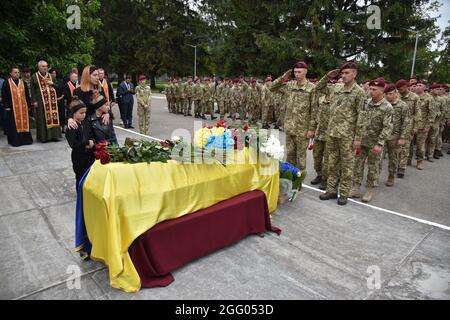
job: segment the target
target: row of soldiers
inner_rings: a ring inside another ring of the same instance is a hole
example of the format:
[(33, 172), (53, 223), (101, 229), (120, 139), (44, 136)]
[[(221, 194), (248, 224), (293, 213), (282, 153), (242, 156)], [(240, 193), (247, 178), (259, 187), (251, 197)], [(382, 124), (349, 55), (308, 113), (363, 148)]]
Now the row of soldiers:
[(251, 125), (256, 125), (259, 121), (264, 128), (269, 128), (272, 124), (277, 129), (282, 128), (284, 123), (286, 107), (285, 96), (282, 92), (274, 92), (271, 90), (272, 84), (272, 79), (269, 75), (263, 84), (258, 83), (255, 78), (251, 78), (247, 83), (242, 76), (232, 80), (226, 76), (218, 85), (208, 77), (205, 77), (202, 84), (200, 77), (196, 77), (194, 83), (191, 76), (190, 75), (184, 83), (179, 78), (170, 79), (165, 91), (169, 112), (186, 116), (192, 116), (192, 107), (196, 118), (206, 119), (206, 115), (210, 115), (211, 119), (215, 119), (214, 114), (216, 112), (220, 115), (220, 119), (224, 119), (227, 116), (234, 121), (238, 119), (248, 122)]
[(304, 61), (300, 61), (272, 84), (270, 90), (284, 93), (286, 97), (286, 119), (285, 123), (287, 156), (287, 161), (297, 166), (303, 166), (306, 162), (306, 151), (313, 141), (314, 166), (318, 175), (312, 182), (327, 192), (319, 196), (321, 200), (337, 199), (338, 205), (346, 205), (348, 197), (361, 197), (360, 187), (363, 180), (364, 167), (367, 160), (368, 168), (366, 190), (361, 199), (365, 202), (370, 202), (380, 173), (380, 164), (383, 152), (387, 154), (389, 161), (389, 177), (385, 185), (393, 187), (395, 175), (400, 178), (404, 177), (407, 164), (411, 163), (414, 149), (414, 141), (416, 141), (416, 169), (423, 170), (423, 160), (432, 161), (442, 156), (442, 135), (444, 128), (450, 124), (450, 102), (447, 85), (434, 83), (429, 87), (430, 93), (426, 92), (426, 84), (423, 80), (411, 85), (405, 80), (400, 80), (393, 84), (389, 84), (382, 78), (364, 82), (363, 88), (356, 83), (357, 65), (353, 62), (347, 62), (338, 69), (330, 71), (316, 85), (306, 79), (308, 67)]

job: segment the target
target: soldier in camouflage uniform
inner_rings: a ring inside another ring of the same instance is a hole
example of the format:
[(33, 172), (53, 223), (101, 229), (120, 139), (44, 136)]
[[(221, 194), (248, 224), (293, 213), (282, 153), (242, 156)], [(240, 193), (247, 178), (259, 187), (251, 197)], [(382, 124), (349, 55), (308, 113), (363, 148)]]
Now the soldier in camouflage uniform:
[(149, 133), (150, 125), (151, 107), (151, 103), (152, 95), (150, 86), (146, 85), (146, 76), (139, 76), (139, 83), (137, 87), (136, 86), (137, 109), (139, 121), (139, 132), (146, 135)]
[(280, 92), (273, 92), (274, 96), (274, 101), (275, 107), (274, 105), (275, 123), (275, 129), (279, 129), (284, 132), (284, 126), (286, 110), (286, 95)]
[[(354, 156), (355, 150), (360, 150), (361, 144), (361, 140), (364, 124), (364, 110), (365, 94), (362, 88), (357, 84), (355, 80), (357, 73), (357, 65), (353, 62), (347, 62), (338, 69), (331, 71), (318, 82), (316, 86), (317, 92), (322, 93), (329, 91), (331, 97), (330, 112), (330, 118), (328, 126), (328, 138), (327, 142), (328, 156), (328, 176), (326, 193), (319, 196), (321, 200), (337, 199), (338, 186), (340, 195), (338, 201), (339, 205), (346, 205), (352, 183), (354, 164)], [(328, 80), (336, 78), (340, 73), (343, 85), (335, 85), (331, 87), (327, 86)]]
[(214, 96), (215, 88), (213, 83), (212, 85), (209, 77), (205, 77), (204, 79), (204, 83), (202, 87), (202, 118), (206, 120), (206, 114), (210, 114), (211, 116), (211, 120), (217, 119), (214, 116)]
[(408, 81), (401, 79), (396, 82), (396, 86), (398, 91), (400, 95), (400, 99), (408, 105), (410, 118), (410, 122), (409, 127), (411, 130), (405, 145), (400, 147), (399, 158), (399, 166), (397, 176), (399, 178), (403, 178), (405, 174), (407, 164), (411, 164), (413, 154), (414, 146), (415, 136), (417, 132), (417, 127), (418, 119), (420, 119), (420, 110), (418, 106), (419, 99), (418, 95), (413, 92), (408, 90)]
[(262, 120), (263, 128), (267, 129), (270, 128), (270, 125), (273, 121), (273, 117), (275, 105), (275, 93), (271, 91), (270, 90), (272, 83), (272, 76), (271, 78), (270, 76), (266, 78), (264, 86), (262, 88), (262, 97), (261, 101), (262, 109)]
[(436, 150), (437, 156), (442, 157), (443, 157), (442, 149), (443, 139), (446, 139), (447, 123), (449, 122), (450, 116), (450, 98), (448, 94), (447, 93), (447, 85), (445, 84), (440, 84), (440, 95), (443, 101), (442, 106), (442, 119), (440, 131), (436, 144)]
[(420, 118), (417, 119), (417, 149), (416, 153), (417, 161), (417, 169), (423, 170), (423, 161), (425, 158), (425, 154), (426, 142), (428, 137), (430, 133), (433, 134), (434, 127), (436, 120), (437, 116), (437, 112), (434, 99), (430, 94), (425, 92), (425, 83), (422, 81), (418, 81), (416, 84), (416, 92), (419, 96), (418, 109), (420, 109)]
[(261, 86), (257, 82), (255, 78), (251, 78), (249, 86), (246, 82), (241, 82), (245, 93), (246, 98), (245, 100), (247, 105), (246, 107), (248, 115), (248, 122), (252, 125), (256, 125), (261, 118)]
[(175, 114), (180, 114), (182, 113), (183, 93), (183, 86), (179, 79), (177, 78), (175, 78), (173, 82), (174, 83), (174, 87), (173, 89), (174, 93), (175, 107)]
[(200, 77), (196, 77), (195, 82), (193, 89), (194, 112), (195, 118), (201, 118), (203, 114), (202, 113), (202, 101), (203, 89), (201, 83)]
[(233, 87), (231, 88), (230, 95), (230, 117), (232, 118), (233, 122), (237, 119), (236, 114), (240, 109), (241, 102), (242, 98), (242, 94), (239, 85), (239, 79), (235, 79), (233, 82)]
[(168, 108), (169, 112), (173, 113), (174, 112), (174, 108), (173, 89), (173, 84), (172, 79), (169, 79), (168, 83), (165, 89), (166, 99), (168, 104)]
[(395, 175), (397, 173), (399, 154), (401, 148), (407, 143), (411, 130), (411, 118), (409, 112), (409, 106), (399, 98), (395, 84), (389, 84), (385, 89), (386, 99), (392, 105), (394, 113), (393, 114), (393, 125), (392, 132), (386, 143), (386, 149), (389, 159), (389, 166), (388, 164), (389, 176), (385, 186), (389, 187), (394, 185)]
[(431, 150), (433, 147), (433, 158), (438, 159), (443, 155), (441, 151), (442, 145), (442, 134), (445, 124), (446, 107), (447, 101), (443, 95), (443, 85), (438, 83), (433, 83), (431, 87), (431, 93), (435, 100), (439, 116), (436, 123), (437, 129), (436, 138), (433, 145), (430, 143), (429, 147), (428, 154), (431, 158)]
[(193, 87), (192, 78), (193, 77), (189, 76), (187, 77), (187, 81), (188, 82), (184, 83), (184, 93), (185, 97), (183, 107), (183, 112), (184, 116), (192, 116), (191, 109), (192, 111), (193, 95)]
[(238, 110), (240, 120), (243, 122), (248, 120), (247, 114), (248, 112), (247, 108), (248, 104), (247, 102), (248, 98), (248, 93), (249, 87), (248, 85), (245, 81), (243, 77), (241, 77), (240, 80), (239, 84), (241, 96), (240, 104), (240, 108)]
[(368, 103), (365, 111), (366, 117), (364, 129), (361, 144), (361, 153), (356, 157), (355, 166), (355, 172), (353, 182), (353, 187), (349, 197), (360, 197), (360, 186), (363, 178), (365, 161), (368, 160), (368, 171), (366, 185), (366, 191), (362, 199), (363, 202), (371, 202), (373, 195), (373, 190), (377, 175), (381, 155), (385, 142), (390, 136), (392, 132), (392, 124), (393, 110), (392, 106), (384, 97), (385, 81), (378, 79), (370, 82), (371, 99)]
[(225, 107), (227, 91), (227, 86), (228, 86), (227, 82), (227, 78), (223, 78), (225, 79), (217, 86), (215, 93), (215, 97), (218, 105), (220, 117), (220, 120), (223, 120), (225, 117)]
[[(317, 174), (316, 178), (311, 181), (311, 184), (315, 185), (320, 184), (319, 188), (322, 190), (326, 190), (328, 171), (328, 158), (327, 141), (328, 137), (327, 132), (330, 115), (330, 103), (331, 101), (330, 90), (318, 95), (317, 103), (318, 105), (316, 115), (317, 126), (315, 134), (315, 140), (313, 152), (314, 164), (314, 168)], [(328, 83), (328, 87), (334, 86), (332, 83)]]
[(230, 112), (231, 114), (231, 91), (233, 84), (231, 79), (227, 77), (225, 78), (226, 84), (225, 93), (224, 98), (225, 96), (224, 104), (225, 102), (225, 114), (229, 114), (229, 117), (231, 117)]
[[(316, 122), (315, 109), (317, 96), (314, 90), (314, 85), (306, 79), (308, 65), (304, 62), (299, 60), (294, 66), (292, 70), (286, 71), (284, 75), (273, 82), (270, 90), (275, 91), (279, 91), (287, 95), (287, 105), (285, 126), (286, 134), (287, 161), (299, 168), (306, 166), (306, 153), (310, 138), (314, 137), (316, 129)], [(293, 71), (296, 80), (290, 80)]]

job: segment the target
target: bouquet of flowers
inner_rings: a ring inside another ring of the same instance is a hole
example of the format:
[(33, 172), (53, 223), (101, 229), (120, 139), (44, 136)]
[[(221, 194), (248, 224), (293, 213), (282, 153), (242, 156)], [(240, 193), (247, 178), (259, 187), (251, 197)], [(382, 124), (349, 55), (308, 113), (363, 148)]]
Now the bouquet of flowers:
[(268, 139), (266, 143), (263, 143), (261, 148), (260, 150), (265, 153), (270, 157), (276, 160), (282, 161), (281, 160), (283, 159), (285, 151), (284, 147), (280, 142), (275, 136), (271, 135)]
[(159, 142), (143, 140), (136, 140), (131, 138), (127, 138), (123, 146), (113, 144), (109, 144), (105, 141), (97, 144), (94, 152), (96, 159), (99, 159), (102, 164), (106, 164), (110, 162), (122, 162), (133, 163), (148, 162), (146, 163), (155, 162), (166, 162), (171, 159), (171, 151), (177, 143), (180, 143), (181, 139), (175, 136), (172, 140), (167, 140)]
[(232, 131), (228, 127), (226, 122), (222, 120), (213, 126), (206, 126), (199, 130), (195, 132), (194, 136), (194, 140), (195, 146), (205, 150), (212, 149), (223, 149), (234, 148), (235, 142)]
[(304, 167), (298, 168), (289, 163), (285, 162), (280, 162), (279, 170), (280, 172), (280, 202), (284, 203), (285, 199), (288, 198), (288, 200), (292, 202), (296, 197), (298, 192), (301, 188), (303, 182), (306, 176), (306, 172)]

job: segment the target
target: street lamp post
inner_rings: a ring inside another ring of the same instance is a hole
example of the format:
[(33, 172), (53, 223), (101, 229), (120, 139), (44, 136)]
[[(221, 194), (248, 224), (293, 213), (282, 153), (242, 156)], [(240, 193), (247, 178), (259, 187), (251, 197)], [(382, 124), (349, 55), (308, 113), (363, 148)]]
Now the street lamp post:
[(417, 31), (415, 31), (416, 35), (415, 46), (413, 57), (411, 73), (411, 77), (409, 78), (412, 78), (414, 74), (415, 63), (417, 50), (418, 43), (419, 37), (419, 32)]
[(196, 63), (197, 55), (196, 51), (197, 45), (193, 46), (195, 45), (192, 45), (188, 44), (189, 46), (194, 48), (194, 80), (196, 77)]

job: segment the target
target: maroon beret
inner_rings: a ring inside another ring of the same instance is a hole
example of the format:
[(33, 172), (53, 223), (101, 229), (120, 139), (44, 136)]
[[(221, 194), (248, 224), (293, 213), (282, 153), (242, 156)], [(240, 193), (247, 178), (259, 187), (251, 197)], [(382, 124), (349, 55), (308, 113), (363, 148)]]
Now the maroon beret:
[(252, 78), (250, 82), (252, 83), (252, 84), (257, 82), (255, 78)]
[(138, 81), (146, 80), (146, 76), (144, 75), (140, 75), (138, 79), (140, 80)]
[(271, 76), (267, 76), (269, 77), (266, 77), (265, 82), (268, 82), (273, 80)]
[(295, 68), (303, 68), (308, 69), (308, 65), (303, 61), (299, 61), (292, 67)]
[(384, 80), (382, 79), (374, 79), (369, 82), (369, 86), (374, 86), (384, 88), (386, 84)]
[(396, 82), (396, 87), (399, 88), (403, 87), (404, 86), (408, 86), (409, 84), (409, 82), (405, 81), (407, 80), (401, 79)]
[(387, 84), (384, 90), (384, 93), (389, 93), (387, 92), (395, 91), (397, 88), (395, 84), (391, 83)]
[(420, 84), (427, 85), (426, 81), (422, 80), (418, 80), (416, 83), (416, 84)]
[(204, 81), (209, 81), (212, 80), (208, 77), (204, 77)]
[(341, 65), (340, 69), (341, 71), (345, 69), (357, 69), (357, 64), (353, 61), (349, 61)]

